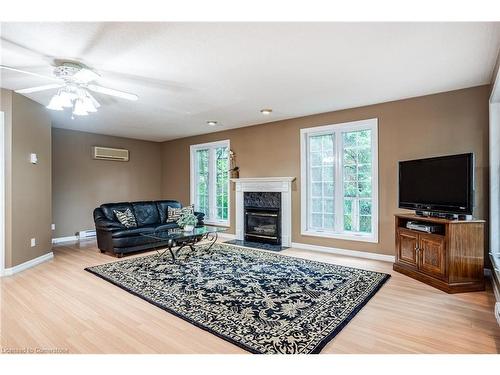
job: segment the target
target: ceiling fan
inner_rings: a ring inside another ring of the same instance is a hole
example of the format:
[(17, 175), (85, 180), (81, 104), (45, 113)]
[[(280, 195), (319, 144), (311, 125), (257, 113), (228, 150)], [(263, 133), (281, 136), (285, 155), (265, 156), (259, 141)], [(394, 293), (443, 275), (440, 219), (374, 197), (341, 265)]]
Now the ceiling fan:
[(1, 69), (8, 70), (40, 77), (53, 81), (54, 83), (45, 85), (16, 90), (15, 92), (23, 94), (31, 93), (48, 90), (58, 89), (57, 93), (53, 96), (49, 103), (46, 107), (51, 110), (61, 111), (65, 108), (72, 108), (72, 115), (81, 116), (85, 116), (92, 112), (96, 112), (100, 105), (90, 92), (90, 91), (134, 101), (138, 99), (137, 95), (101, 86), (94, 83), (100, 76), (99, 74), (83, 64), (75, 62), (64, 61), (58, 63), (53, 72), (53, 77), (27, 71), (3, 65), (0, 65)]

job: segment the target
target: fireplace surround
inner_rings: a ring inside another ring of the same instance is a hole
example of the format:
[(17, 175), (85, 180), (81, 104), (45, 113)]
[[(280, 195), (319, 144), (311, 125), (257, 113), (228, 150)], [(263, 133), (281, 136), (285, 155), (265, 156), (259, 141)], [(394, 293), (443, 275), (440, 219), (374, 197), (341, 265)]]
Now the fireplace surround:
[[(235, 209), (236, 213), (235, 222), (236, 226), (235, 230), (236, 240), (258, 241), (273, 244), (280, 244), (284, 247), (291, 247), (291, 205), (292, 183), (296, 177), (258, 177), (256, 178), (245, 178), (231, 179), (235, 184)], [(245, 233), (246, 229), (250, 229), (254, 237), (246, 237)], [(278, 238), (257, 237), (254, 235), (265, 235)], [(267, 193), (265, 194), (244, 194), (246, 193)], [(265, 216), (269, 214), (273, 215), (277, 214), (279, 216)], [(269, 235), (272, 229), (275, 235)], [(252, 216), (249, 221), (247, 221), (247, 216)], [(246, 228), (250, 224), (253, 228)], [(245, 205), (245, 195), (247, 204)], [(273, 220), (276, 218), (280, 220)]]

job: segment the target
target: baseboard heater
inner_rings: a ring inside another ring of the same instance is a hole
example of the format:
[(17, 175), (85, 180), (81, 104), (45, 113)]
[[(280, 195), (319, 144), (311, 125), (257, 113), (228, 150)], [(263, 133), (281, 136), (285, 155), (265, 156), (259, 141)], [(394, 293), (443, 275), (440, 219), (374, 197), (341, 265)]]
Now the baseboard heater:
[(94, 230), (86, 230), (78, 232), (78, 235), (79, 239), (89, 238), (91, 237), (95, 237), (96, 235), (96, 231)]

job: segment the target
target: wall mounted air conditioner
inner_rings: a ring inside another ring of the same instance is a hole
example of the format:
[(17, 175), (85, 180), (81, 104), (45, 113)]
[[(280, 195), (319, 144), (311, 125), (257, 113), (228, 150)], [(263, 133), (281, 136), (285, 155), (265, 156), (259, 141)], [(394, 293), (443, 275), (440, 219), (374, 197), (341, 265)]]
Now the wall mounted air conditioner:
[(102, 160), (123, 161), (129, 161), (129, 150), (123, 149), (112, 148), (97, 146), (92, 147), (92, 155), (94, 159)]

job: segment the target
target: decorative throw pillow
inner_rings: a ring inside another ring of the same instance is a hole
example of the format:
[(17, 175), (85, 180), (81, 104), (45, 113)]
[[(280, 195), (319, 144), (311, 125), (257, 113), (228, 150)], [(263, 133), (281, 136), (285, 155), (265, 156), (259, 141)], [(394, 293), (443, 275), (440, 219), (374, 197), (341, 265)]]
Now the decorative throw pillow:
[(132, 228), (137, 227), (137, 224), (135, 218), (130, 209), (127, 208), (125, 211), (113, 210), (119, 222), (127, 228)]
[(171, 223), (176, 222), (180, 219), (183, 214), (188, 213), (194, 214), (194, 207), (195, 206), (192, 205), (181, 208), (173, 208), (169, 206), (168, 207), (167, 223)]
[(173, 208), (169, 206), (168, 207), (167, 218), (166, 222), (168, 223), (172, 223), (177, 221), (181, 216), (182, 208)]

